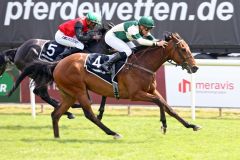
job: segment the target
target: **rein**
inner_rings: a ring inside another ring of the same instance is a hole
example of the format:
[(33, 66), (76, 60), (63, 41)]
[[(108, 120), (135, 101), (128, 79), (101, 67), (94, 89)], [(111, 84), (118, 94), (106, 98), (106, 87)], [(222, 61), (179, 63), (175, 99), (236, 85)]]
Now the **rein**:
[[(153, 75), (155, 74), (155, 72), (151, 70), (137, 64), (133, 63), (126, 62), (125, 64), (130, 66), (133, 67), (137, 68), (144, 71)], [(153, 49), (155, 48), (151, 48), (149, 47), (145, 49), (144, 50), (139, 52), (140, 53), (136, 53), (138, 54), (142, 53), (141, 56), (142, 56), (148, 51)], [(135, 57), (137, 58), (136, 55)]]
[(145, 71), (151, 74), (155, 74), (156, 73), (146, 68), (139, 65), (132, 63), (127, 63), (129, 62), (125, 63), (127, 65), (140, 69)]
[[(188, 67), (187, 59), (191, 58), (191, 56), (189, 56), (185, 58), (184, 58), (182, 50), (177, 50), (179, 47), (179, 43), (180, 44), (185, 40), (181, 39), (179, 40), (177, 41), (179, 42), (175, 42), (174, 49), (175, 51), (176, 49), (178, 54), (179, 56), (183, 61), (183, 63), (179, 65), (179, 64), (176, 63), (171, 60), (167, 60), (167, 62), (177, 67), (177, 66), (181, 66), (183, 70), (184, 69)], [(151, 70), (137, 64), (133, 63), (126, 62), (125, 64), (126, 64), (133, 67), (140, 69), (151, 74), (155, 74), (156, 73)], [(153, 47), (149, 47), (143, 50), (136, 54), (138, 54), (143, 53), (139, 56), (143, 56), (146, 52), (151, 50), (155, 48), (156, 47), (151, 48)], [(136, 55), (135, 57), (137, 58)]]

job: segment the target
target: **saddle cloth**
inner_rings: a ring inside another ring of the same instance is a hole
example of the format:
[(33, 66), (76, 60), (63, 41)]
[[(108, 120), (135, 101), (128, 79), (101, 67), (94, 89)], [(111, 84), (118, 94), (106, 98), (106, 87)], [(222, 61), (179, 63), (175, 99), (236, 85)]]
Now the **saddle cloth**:
[(53, 40), (51, 41), (47, 41), (43, 46), (42, 50), (39, 55), (39, 59), (42, 60), (48, 61), (51, 62), (56, 61), (56, 59), (60, 53), (62, 53), (65, 49), (66, 47), (60, 44)]
[(106, 82), (110, 84), (115, 83), (117, 83), (116, 75), (119, 73), (124, 66), (127, 60), (127, 58), (117, 62), (116, 64), (115, 62), (115, 75), (113, 76), (110, 75), (112, 74), (106, 74), (106, 72), (102, 70), (101, 70), (100, 66), (106, 61), (110, 59), (112, 55), (105, 55), (97, 53), (91, 53), (93, 54), (89, 54), (86, 59), (85, 62), (84, 66), (88, 72), (93, 74)]

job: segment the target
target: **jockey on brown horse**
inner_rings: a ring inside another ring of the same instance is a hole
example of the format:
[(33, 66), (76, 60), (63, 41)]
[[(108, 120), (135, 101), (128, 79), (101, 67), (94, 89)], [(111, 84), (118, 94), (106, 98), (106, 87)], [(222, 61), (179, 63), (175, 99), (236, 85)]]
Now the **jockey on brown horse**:
[(167, 42), (163, 40), (159, 41), (156, 39), (154, 37), (150, 32), (150, 30), (154, 27), (154, 22), (152, 18), (150, 17), (144, 16), (139, 19), (139, 21), (128, 21), (117, 25), (112, 28), (106, 33), (105, 37), (105, 41), (109, 46), (113, 48), (117, 51), (112, 58), (103, 64), (102, 64), (101, 68), (108, 73), (110, 73), (110, 69), (114, 63), (115, 63), (120, 60), (130, 56), (132, 53), (132, 48), (136, 47), (132, 41), (135, 40), (141, 45), (144, 46), (157, 46), (162, 47), (164, 48), (167, 44)]
[[(127, 60), (124, 67), (119, 72), (117, 76), (120, 98), (125, 99), (129, 99), (133, 101), (142, 101), (154, 103), (160, 108), (160, 118), (162, 125), (163, 132), (165, 133), (167, 128), (165, 113), (166, 112), (171, 116), (175, 118), (187, 128), (191, 128), (195, 131), (200, 130), (199, 126), (189, 123), (177, 114), (167, 103), (156, 89), (156, 72), (166, 61), (173, 60), (178, 65), (179, 65), (189, 73), (195, 73), (198, 69), (198, 68), (187, 43), (176, 33), (172, 33), (164, 39), (169, 43), (165, 48), (159, 47), (146, 47), (139, 50)], [(62, 98), (61, 105), (52, 112), (52, 120), (54, 135), (57, 139), (59, 136), (59, 129), (58, 122), (63, 113), (67, 111), (71, 105), (78, 101), (82, 106), (85, 117), (91, 121), (104, 131), (106, 134), (111, 135), (115, 138), (120, 138), (121, 136), (117, 133), (111, 130), (100, 121), (94, 114), (91, 107), (91, 102), (87, 95), (87, 90), (90, 90), (100, 95), (108, 97), (114, 97), (114, 94), (112, 90), (112, 86), (96, 76), (88, 72), (85, 67), (85, 63), (92, 55), (81, 53), (76, 53), (65, 58), (56, 64), (40, 63), (33, 63), (21, 73), (25, 75), (19, 77), (11, 93), (16, 89), (22, 79), (28, 74), (33, 74), (42, 73), (38, 76), (49, 80), (49, 82), (54, 80), (58, 87)], [(102, 58), (104, 55), (99, 54), (97, 58)]]

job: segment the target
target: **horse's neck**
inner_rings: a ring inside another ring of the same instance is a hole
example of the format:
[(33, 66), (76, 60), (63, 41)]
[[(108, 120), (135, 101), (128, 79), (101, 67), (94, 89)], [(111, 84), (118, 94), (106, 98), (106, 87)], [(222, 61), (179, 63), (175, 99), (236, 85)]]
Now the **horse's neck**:
[(129, 60), (133, 63), (139, 64), (140, 65), (146, 68), (152, 70), (150, 71), (156, 72), (160, 67), (166, 60), (166, 58), (167, 58), (163, 49), (164, 48), (156, 47), (146, 47), (148, 48), (140, 49), (140, 50), (136, 52), (135, 56), (132, 56), (131, 60)]
[(105, 38), (104, 40), (105, 35), (108, 30), (109, 29), (102, 29), (104, 30), (99, 30), (99, 34), (103, 35), (101, 36), (103, 37), (99, 40), (97, 41), (95, 40), (91, 41), (87, 44), (88, 48), (87, 46), (86, 50), (91, 53), (95, 53), (108, 54), (108, 49), (109, 49), (106, 43), (105, 42)]
[(93, 41), (89, 43), (87, 48), (85, 49), (91, 53), (95, 53), (108, 54), (107, 51), (108, 53), (108, 49), (106, 44), (103, 38), (99, 41)]

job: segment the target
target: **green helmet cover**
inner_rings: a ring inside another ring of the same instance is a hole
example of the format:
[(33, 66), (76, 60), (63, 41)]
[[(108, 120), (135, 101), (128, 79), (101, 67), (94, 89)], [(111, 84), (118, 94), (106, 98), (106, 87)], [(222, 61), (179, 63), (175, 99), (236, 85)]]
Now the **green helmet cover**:
[(97, 14), (93, 12), (88, 12), (86, 16), (87, 20), (88, 20), (94, 23), (101, 24), (101, 17)]
[(154, 22), (152, 18), (153, 17), (146, 16), (142, 16), (139, 20), (138, 22), (140, 26), (141, 25), (149, 28), (152, 28), (156, 26), (154, 26)]

